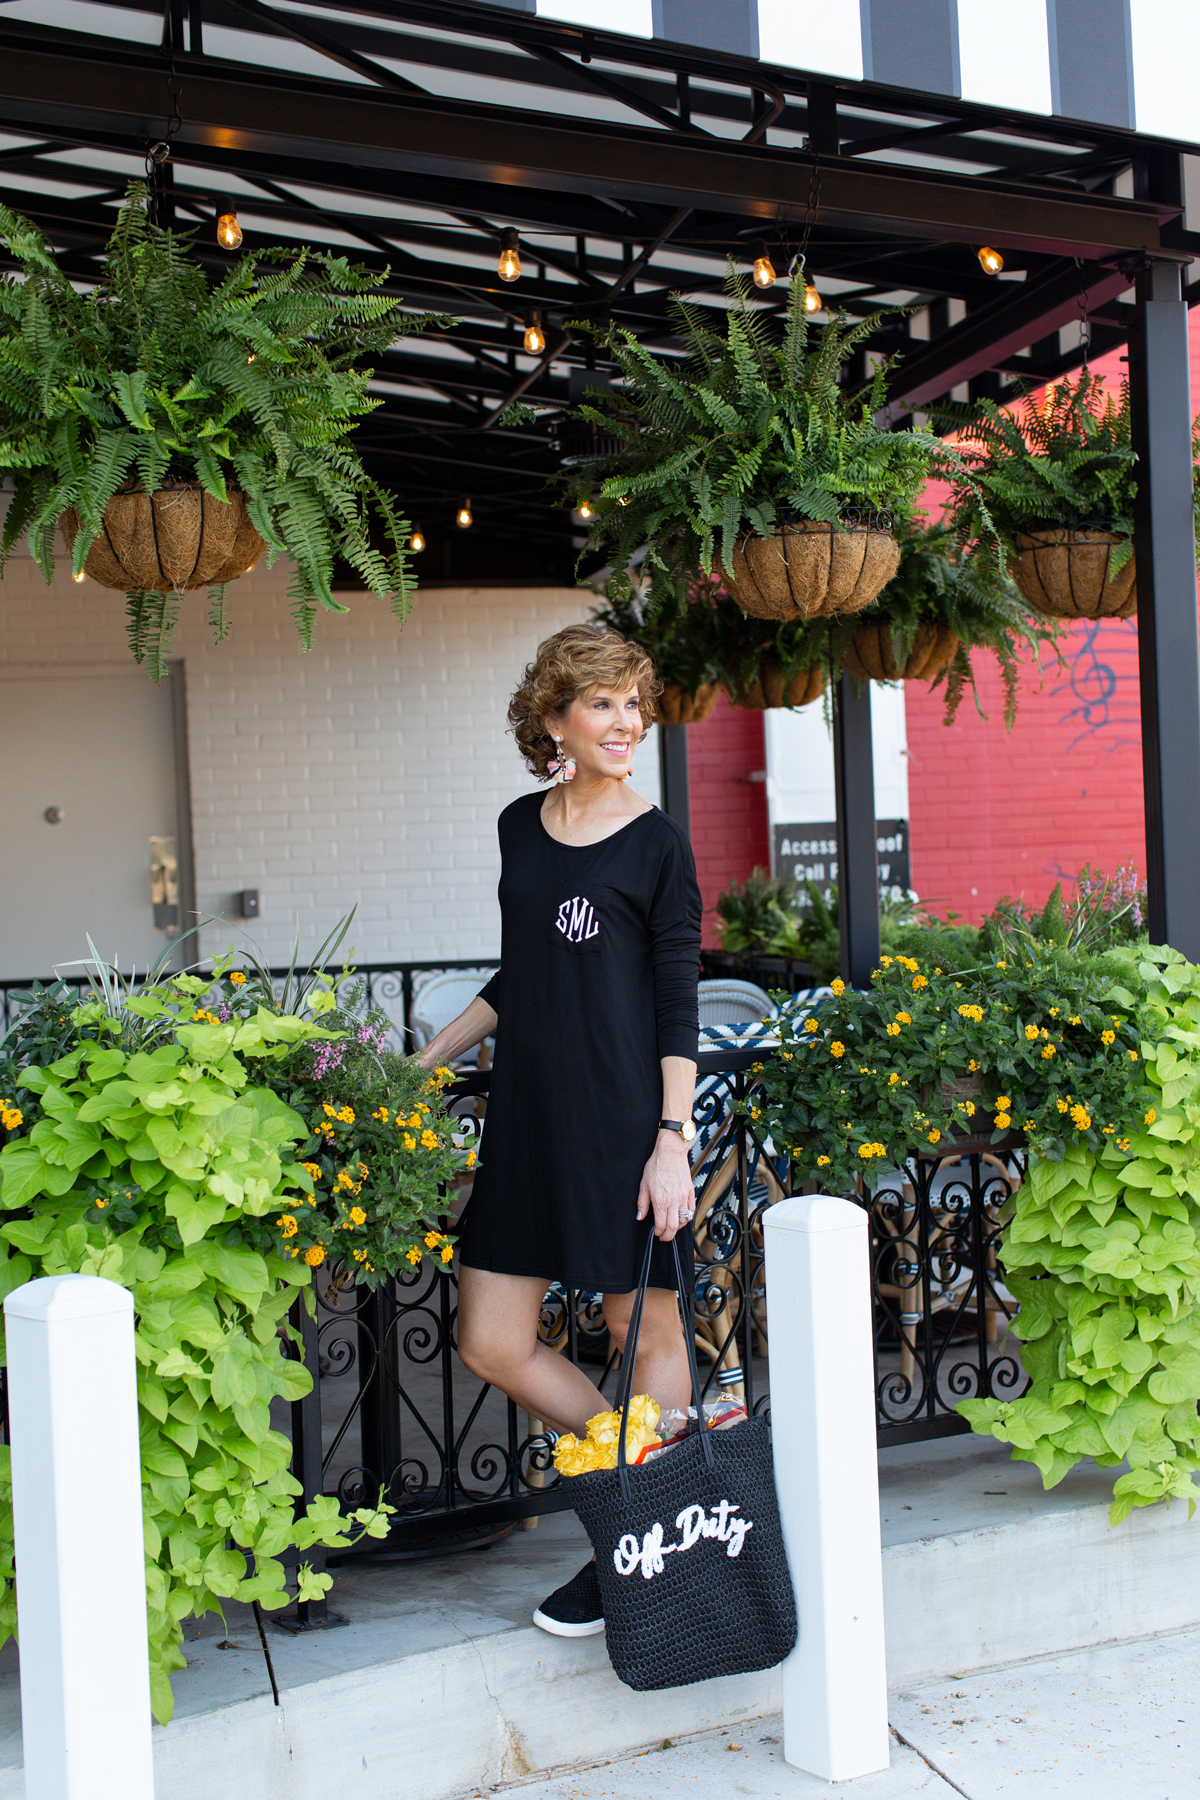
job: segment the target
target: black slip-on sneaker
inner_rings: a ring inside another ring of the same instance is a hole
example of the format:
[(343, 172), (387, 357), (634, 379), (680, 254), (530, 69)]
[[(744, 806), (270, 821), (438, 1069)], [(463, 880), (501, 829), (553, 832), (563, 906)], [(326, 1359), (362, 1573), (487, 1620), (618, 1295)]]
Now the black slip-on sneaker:
[(595, 1560), (593, 1559), (569, 1582), (563, 1585), (542, 1602), (533, 1615), (534, 1624), (552, 1634), (565, 1637), (581, 1637), (597, 1634), (605, 1629)]

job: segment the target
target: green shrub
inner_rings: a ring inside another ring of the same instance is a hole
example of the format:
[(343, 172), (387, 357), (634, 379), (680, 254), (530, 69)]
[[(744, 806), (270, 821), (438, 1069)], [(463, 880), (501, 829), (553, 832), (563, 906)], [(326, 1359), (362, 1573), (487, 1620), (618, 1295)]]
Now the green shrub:
[(747, 276), (731, 267), (726, 283), (730, 307), (719, 316), (675, 297), (671, 313), (687, 359), (653, 355), (630, 332), (611, 330), (603, 341), (624, 376), (622, 390), (580, 407), (581, 415), (624, 441), (624, 450), (603, 466), (600, 490), (594, 493), (595, 469), (584, 468), (570, 478), (572, 505), (588, 500), (594, 513), (588, 545), (610, 556), (618, 589), (628, 591), (632, 558), (645, 545), (644, 574), (676, 596), (698, 575), (729, 566), (735, 541), (743, 530), (770, 537), (781, 514), (835, 522), (851, 509), (908, 515), (934, 468), (958, 455), (929, 433), (883, 431), (874, 422), (886, 399), (886, 369), (879, 368), (868, 391), (851, 400), (839, 386), (839, 370), (858, 344), (878, 328), (878, 313), (851, 326), (842, 317), (816, 329), (807, 320), (803, 271), (790, 282), (782, 341), (753, 305)]
[(1058, 1160), (1034, 1153), (1028, 1179), (1012, 1200), (1002, 1251), (1006, 1283), (1021, 1307), (1013, 1327), (1033, 1386), (1018, 1401), (970, 1400), (958, 1407), (975, 1429), (1011, 1445), (1014, 1459), (1033, 1461), (1051, 1488), (1084, 1456), (1107, 1468), (1127, 1459), (1131, 1468), (1115, 1482), (1111, 1518), (1116, 1525), (1135, 1507), (1184, 1496), (1192, 1514), (1198, 1497), (1193, 1475), (1200, 1466), (1200, 975), (1200, 970), (1170, 950), (1145, 951), (1137, 968), (1143, 1006), (1141, 1056), (1148, 1097), (1125, 1146), (1073, 1146)]
[[(347, 560), (372, 592), (390, 599), (397, 618), (405, 617), (411, 584), (404, 553), (409, 530), (389, 493), (367, 475), (348, 437), (358, 420), (380, 403), (368, 394), (369, 360), (431, 323), (380, 291), (386, 279), (325, 251), (278, 249), (239, 258), (215, 287), (191, 252), (192, 233), (176, 234), (149, 221), (145, 185), (133, 182), (117, 217), (99, 283), (79, 292), (30, 221), (0, 206), (0, 239), (21, 273), (0, 278), (0, 468), (14, 484), (4, 528), (0, 565), (22, 533), (48, 581), (53, 573), (56, 523), (69, 506), (80, 516), (72, 567), (79, 573), (112, 496), (128, 481), (151, 493), (167, 478), (197, 481), (216, 499), (239, 487), (272, 562), (282, 553), (294, 563), (289, 592), (303, 645), (311, 645), (315, 607), (344, 612), (331, 587), (336, 557)], [(130, 640), (135, 656), (160, 673), (178, 611), (179, 597), (135, 591), (129, 595)], [(223, 588), (212, 589), (211, 616), (219, 638), (226, 632)], [(371, 518), (382, 528), (386, 552), (371, 543)]]
[[(236, 1023), (193, 1022), (195, 978), (182, 977), (112, 1003), (112, 992), (75, 1006), (51, 989), (21, 1018), (0, 1065), (0, 1122), (9, 1136), (0, 1155), (0, 1296), (39, 1276), (81, 1271), (118, 1282), (134, 1294), (152, 1692), (156, 1717), (171, 1717), (170, 1671), (184, 1666), (182, 1621), (236, 1599), (279, 1608), (288, 1601), (281, 1552), (347, 1544), (350, 1525), (333, 1498), (318, 1497), (296, 1518), (290, 1442), (270, 1427), (270, 1401), (301, 1399), (313, 1383), (286, 1317), (311, 1272), (287, 1253), (274, 1217), (312, 1182), (294, 1156), (310, 1127), (272, 1091), (266, 1074), (302, 1047), (333, 1038), (314, 1017), (280, 1016), (262, 1007)], [(10, 1499), (0, 1492), (0, 1573), (9, 1583), (0, 1611), (0, 1637), (15, 1631)], [(352, 1529), (385, 1536), (387, 1506), (357, 1511)], [(317, 1598), (331, 1580), (301, 1565), (298, 1592)]]
[(1113, 393), (1103, 378), (1085, 366), (1074, 381), (1067, 377), (1010, 407), (983, 398), (974, 409), (942, 407), (938, 416), (960, 428), (960, 449), (971, 474), (955, 475), (951, 523), (957, 536), (1002, 570), (1006, 556), (1013, 554), (1017, 534), (1040, 528), (1084, 524), (1106, 524), (1122, 541), (1111, 562), (1114, 574), (1129, 560), (1133, 547), (1136, 454), (1132, 445), (1128, 379)]
[(955, 1133), (990, 1131), (993, 1143), (1025, 1129), (1044, 1158), (1061, 1161), (1069, 1145), (1083, 1145), (1099, 1154), (1107, 1143), (1125, 1144), (1137, 1118), (1142, 1075), (1136, 1003), (1132, 995), (1086, 963), (1060, 967), (1050, 956), (946, 968), (928, 960), (884, 955), (865, 993), (833, 982), (834, 993), (801, 1020), (786, 1012), (780, 1022), (782, 1048), (764, 1074), (764, 1103), (775, 1143), (790, 1156), (796, 1181), (815, 1179), (834, 1192), (851, 1192), (878, 1167), (898, 1167), (909, 1155), (950, 1144)]

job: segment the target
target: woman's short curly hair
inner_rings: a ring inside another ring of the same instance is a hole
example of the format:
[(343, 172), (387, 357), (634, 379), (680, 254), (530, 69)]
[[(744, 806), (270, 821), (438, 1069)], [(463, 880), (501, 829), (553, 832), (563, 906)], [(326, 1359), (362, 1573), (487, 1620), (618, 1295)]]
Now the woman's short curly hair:
[(518, 747), (532, 773), (543, 779), (548, 778), (548, 764), (555, 759), (555, 744), (542, 723), (546, 715), (565, 715), (576, 698), (586, 698), (603, 686), (621, 693), (636, 685), (643, 724), (647, 727), (655, 720), (662, 685), (645, 650), (600, 625), (580, 623), (565, 628), (539, 644), (534, 662), (528, 665), (509, 705), (508, 719)]

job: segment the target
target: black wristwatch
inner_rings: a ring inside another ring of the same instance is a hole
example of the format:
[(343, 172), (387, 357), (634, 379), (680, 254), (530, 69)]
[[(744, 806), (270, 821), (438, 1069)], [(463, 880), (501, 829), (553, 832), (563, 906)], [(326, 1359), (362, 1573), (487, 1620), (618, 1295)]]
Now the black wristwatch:
[(660, 1119), (658, 1130), (670, 1130), (678, 1133), (685, 1143), (690, 1143), (696, 1136), (696, 1127), (694, 1121), (690, 1118), (682, 1122), (668, 1119)]

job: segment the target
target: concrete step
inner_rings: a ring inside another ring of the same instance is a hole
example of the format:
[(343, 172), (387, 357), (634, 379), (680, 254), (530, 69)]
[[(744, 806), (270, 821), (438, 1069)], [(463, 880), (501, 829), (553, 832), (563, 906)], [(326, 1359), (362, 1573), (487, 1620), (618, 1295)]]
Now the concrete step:
[[(545, 1771), (597, 1764), (673, 1739), (771, 1713), (781, 1704), (777, 1673), (710, 1681), (657, 1694), (635, 1694), (615, 1680), (601, 1638), (553, 1639), (529, 1623), (536, 1602), (579, 1569), (590, 1548), (573, 1515), (555, 1515), (490, 1547), (425, 1562), (378, 1563), (339, 1571), (329, 1600), (349, 1626), (300, 1638), (268, 1631), (283, 1701), (275, 1708), (250, 1609), (230, 1605), (227, 1619), (186, 1623), (189, 1669), (176, 1678), (177, 1717), (155, 1733), (157, 1800), (210, 1800), (214, 1793), (239, 1792), (271, 1800), (448, 1800)], [(887, 1451), (880, 1457), (889, 1676), (893, 1684), (945, 1676), (1200, 1623), (1200, 1525), (1189, 1531), (1184, 1508), (1146, 1510), (1111, 1532), (1106, 1519), (1112, 1476), (1086, 1465), (1048, 1496), (1031, 1466), (1011, 1463), (1001, 1446), (960, 1439)], [(10, 1644), (0, 1655), (0, 1800), (23, 1796), (16, 1653)]]

